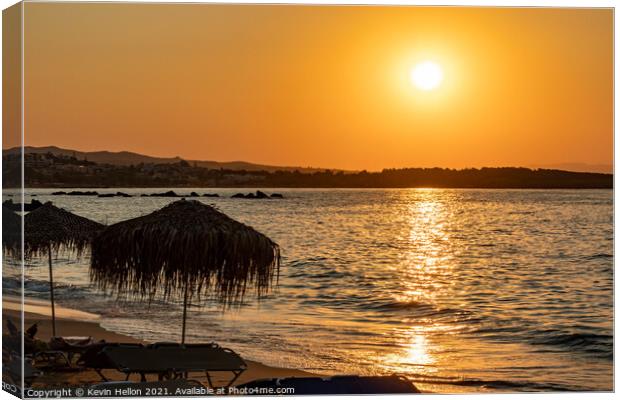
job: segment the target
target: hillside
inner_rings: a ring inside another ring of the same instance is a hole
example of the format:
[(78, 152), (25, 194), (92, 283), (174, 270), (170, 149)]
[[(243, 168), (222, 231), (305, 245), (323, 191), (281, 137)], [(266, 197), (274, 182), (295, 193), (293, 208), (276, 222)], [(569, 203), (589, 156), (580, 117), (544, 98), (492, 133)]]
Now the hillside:
[[(86, 152), (61, 148), (54, 146), (39, 147), (25, 146), (24, 149), (25, 154), (45, 154), (50, 153), (59, 156), (74, 157), (80, 160), (85, 160), (101, 164), (107, 164), (119, 166), (126, 166), (142, 164), (170, 164), (177, 163), (183, 159), (177, 156), (168, 158), (154, 157), (137, 153), (125, 151), (118, 152), (102, 151)], [(319, 168), (311, 168), (284, 166), (274, 166), (257, 164), (241, 161), (236, 161), (224, 162), (205, 160), (185, 160), (191, 164), (202, 168), (255, 171), (291, 171), (298, 170), (305, 173), (311, 173), (326, 170)], [(3, 155), (11, 155), (18, 154), (19, 148), (15, 147), (9, 149), (3, 150)]]

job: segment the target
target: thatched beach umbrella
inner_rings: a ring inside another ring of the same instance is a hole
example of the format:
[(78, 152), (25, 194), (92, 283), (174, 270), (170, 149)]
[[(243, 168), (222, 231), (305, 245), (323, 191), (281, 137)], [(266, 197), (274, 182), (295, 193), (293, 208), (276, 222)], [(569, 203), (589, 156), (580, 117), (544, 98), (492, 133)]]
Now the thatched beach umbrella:
[(21, 250), (21, 233), (22, 217), (13, 211), (2, 205), (2, 234), (3, 248), (9, 255), (15, 256), (19, 254)]
[(102, 229), (103, 225), (91, 220), (77, 215), (55, 206), (50, 201), (42, 206), (26, 214), (24, 218), (24, 248), (27, 259), (34, 256), (47, 254), (48, 258), (52, 317), (52, 327), (53, 335), (56, 336), (56, 330), (53, 275), (52, 268), (52, 252), (57, 252), (62, 248), (75, 251), (79, 257), (85, 249), (89, 247), (95, 234)]
[(226, 305), (237, 304), (243, 297), (248, 285), (255, 285), (258, 296), (268, 290), (279, 267), (279, 246), (267, 237), (252, 228), (234, 220), (212, 207), (197, 201), (188, 201), (183, 199), (172, 203), (150, 214), (111, 225), (102, 231), (93, 241), (91, 264), (91, 278), (101, 289), (150, 300), (159, 292), (165, 300), (174, 294), (183, 295), (184, 303), (181, 343), (185, 343), (185, 330), (188, 300), (195, 294), (200, 298), (204, 294), (214, 297)]

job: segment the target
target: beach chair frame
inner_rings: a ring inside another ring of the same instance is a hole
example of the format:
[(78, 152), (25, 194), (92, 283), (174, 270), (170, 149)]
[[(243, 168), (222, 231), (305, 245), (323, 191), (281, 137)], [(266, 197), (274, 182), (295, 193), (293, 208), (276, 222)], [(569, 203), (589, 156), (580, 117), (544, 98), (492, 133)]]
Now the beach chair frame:
[[(231, 379), (227, 381), (223, 387), (228, 387), (232, 386), (247, 368), (247, 364), (237, 353), (230, 349), (221, 347), (215, 343), (203, 344), (155, 343), (147, 346), (137, 345), (116, 345), (104, 346), (98, 353), (99, 361), (103, 363), (93, 368), (105, 383), (110, 380), (102, 373), (102, 369), (115, 369), (120, 372), (125, 374), (125, 380), (128, 381), (132, 374), (138, 374), (140, 377), (140, 382), (147, 382), (147, 375), (156, 375), (159, 381), (169, 380), (188, 379), (190, 373), (195, 372), (200, 373), (204, 373), (210, 387), (215, 388), (212, 373), (217, 372), (229, 372), (233, 375)], [(108, 350), (120, 348), (152, 350), (161, 349), (177, 349), (181, 350), (198, 349), (208, 349), (221, 351), (237, 358), (239, 363), (239, 368), (214, 368), (206, 366), (183, 368), (167, 368), (155, 369), (151, 367), (146, 370), (120, 364), (114, 357), (109, 357)]]
[[(64, 351), (56, 350), (48, 350), (44, 351), (38, 352), (33, 355), (33, 363), (40, 369), (55, 369), (60, 368), (65, 369), (69, 369), (73, 368), (71, 361), (71, 355), (67, 356)], [(45, 367), (41, 367), (41, 364), (47, 365)]]

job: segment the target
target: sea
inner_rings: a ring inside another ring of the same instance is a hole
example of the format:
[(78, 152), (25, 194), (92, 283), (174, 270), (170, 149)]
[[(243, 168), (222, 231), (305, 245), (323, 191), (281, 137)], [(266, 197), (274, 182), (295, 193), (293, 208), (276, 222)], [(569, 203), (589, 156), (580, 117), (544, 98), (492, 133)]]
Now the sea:
[[(437, 392), (612, 391), (613, 383), (613, 190), (313, 189), (271, 189), (263, 191), (282, 193), (283, 199), (232, 199), (231, 195), (256, 189), (174, 189), (178, 193), (218, 193), (220, 198), (197, 198), (270, 237), (281, 246), (282, 260), (277, 286), (266, 296), (258, 300), (251, 291), (239, 306), (227, 310), (215, 301), (193, 302), (188, 312), (188, 342), (215, 342), (239, 352), (243, 357), (274, 366), (302, 369), (326, 375), (354, 375), (398, 374), (408, 377), (422, 390)], [(183, 299), (157, 300), (147, 304), (136, 299), (121, 300), (95, 289), (89, 281), (89, 258), (61, 252), (53, 262), (57, 302), (63, 306), (99, 314), (104, 328), (149, 341), (179, 341)], [(49, 201), (74, 213), (107, 224), (145, 215), (177, 199), (139, 196), (144, 193), (164, 192), (170, 188), (142, 189), (95, 189), (100, 193), (127, 192), (132, 198), (50, 195), (58, 189), (28, 189), (25, 200)], [(25, 297), (45, 300), (49, 297), (47, 259), (33, 259), (25, 266)], [(6, 259), (2, 286), (5, 294), (19, 294), (19, 266)]]

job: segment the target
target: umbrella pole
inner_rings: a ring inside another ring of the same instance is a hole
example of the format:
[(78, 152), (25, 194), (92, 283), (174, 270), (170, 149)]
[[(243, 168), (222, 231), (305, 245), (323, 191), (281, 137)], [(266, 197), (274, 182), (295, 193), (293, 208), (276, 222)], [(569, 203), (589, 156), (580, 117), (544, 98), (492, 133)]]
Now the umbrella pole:
[(188, 286), (189, 286), (188, 282), (186, 282), (184, 292), (184, 306), (183, 311), (182, 332), (182, 339), (181, 344), (185, 344), (186, 321), (187, 310), (188, 294)]
[(56, 335), (56, 324), (55, 311), (54, 292), (54, 288), (52, 268), (52, 253), (51, 244), (49, 244), (48, 247), (49, 274), (50, 288), (51, 305), (52, 321), (52, 336), (55, 337)]

